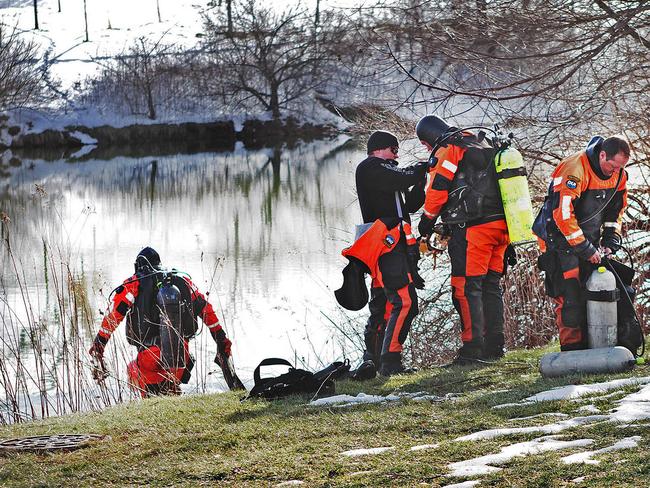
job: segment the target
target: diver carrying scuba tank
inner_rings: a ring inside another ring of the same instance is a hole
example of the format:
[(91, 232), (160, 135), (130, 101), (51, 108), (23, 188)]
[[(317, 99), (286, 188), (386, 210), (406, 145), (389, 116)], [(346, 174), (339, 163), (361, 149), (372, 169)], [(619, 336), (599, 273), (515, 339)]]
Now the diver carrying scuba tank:
[(586, 148), (562, 160), (552, 173), (546, 198), (534, 222), (533, 230), (539, 241), (542, 253), (538, 259), (538, 266), (545, 274), (545, 292), (555, 303), (555, 312), (562, 351), (586, 349), (587, 345), (585, 285), (594, 268), (601, 263), (603, 257), (617, 251), (621, 246), (621, 234), (622, 219), (627, 203), (627, 175), (624, 168), (630, 158), (630, 149), (626, 140), (617, 136), (606, 138), (596, 136), (591, 139)]
[(192, 282), (189, 276), (176, 270), (163, 270), (158, 252), (147, 246), (136, 257), (134, 274), (113, 291), (110, 311), (104, 317), (89, 353), (96, 359), (103, 360), (104, 350), (111, 336), (123, 319), (127, 319), (126, 335), (128, 343), (138, 348), (137, 358), (128, 365), (127, 369), (130, 386), (144, 397), (160, 394), (180, 394), (180, 384), (189, 382), (194, 360), (189, 353), (189, 340), (197, 334), (199, 316), (208, 328), (217, 345), (217, 354), (215, 361), (224, 370), (224, 377), (230, 389), (243, 389), (243, 385), (235, 373), (231, 358), (231, 343), (220, 324), (212, 306)]
[[(555, 302), (556, 322), (558, 326), (561, 352), (544, 358), (540, 366), (543, 375), (550, 376), (572, 373), (625, 371), (634, 365), (634, 356), (644, 355), (644, 341), (641, 324), (634, 310), (633, 268), (616, 261), (611, 257), (622, 247), (622, 220), (627, 204), (627, 174), (624, 169), (630, 157), (630, 147), (626, 140), (618, 136), (607, 137), (593, 136), (585, 149), (562, 160), (552, 174), (547, 196), (533, 226), (534, 233), (538, 236), (542, 253), (538, 259), (538, 268), (544, 272), (545, 291)], [(616, 347), (610, 347), (613, 337), (611, 322), (616, 303)], [(609, 272), (615, 277), (616, 289), (612, 288)], [(596, 312), (604, 307), (609, 319)]]
[[(423, 211), (418, 228), (421, 239), (428, 240), (439, 217), (449, 232), (448, 250), (451, 262), (452, 299), (462, 323), (461, 345), (454, 363), (461, 364), (500, 358), (504, 355), (503, 306), (500, 280), (505, 270), (504, 260), (512, 236), (520, 242), (531, 241), (532, 210), (523, 161), (520, 154), (511, 145), (512, 137), (504, 138), (498, 129), (475, 127), (460, 129), (450, 126), (443, 118), (428, 114), (417, 123), (416, 130), (418, 138), (431, 154), (429, 161), (429, 175)], [(491, 131), (495, 136), (487, 139), (485, 131)], [(471, 129), (482, 129), (476, 135)]]

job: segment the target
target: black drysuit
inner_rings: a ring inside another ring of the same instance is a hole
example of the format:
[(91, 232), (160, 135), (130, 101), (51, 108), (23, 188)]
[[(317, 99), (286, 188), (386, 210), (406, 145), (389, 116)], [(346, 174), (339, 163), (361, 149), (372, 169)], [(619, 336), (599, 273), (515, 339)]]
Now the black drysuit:
[[(417, 297), (410, 271), (419, 254), (412, 235), (405, 235), (393, 251), (381, 257), (379, 261), (379, 266), (383, 279), (383, 286), (373, 279), (369, 304), (370, 316), (364, 333), (366, 349), (363, 360), (373, 359), (378, 367), (380, 362), (400, 362), (402, 347), (413, 319), (418, 314)], [(356, 183), (357, 193), (364, 223), (371, 223), (380, 218), (400, 218), (410, 225), (410, 213), (417, 211), (423, 205), (427, 163), (421, 163), (401, 169), (395, 161), (370, 156), (358, 165), (356, 172)], [(407, 241), (412, 241), (413, 245), (407, 247)]]

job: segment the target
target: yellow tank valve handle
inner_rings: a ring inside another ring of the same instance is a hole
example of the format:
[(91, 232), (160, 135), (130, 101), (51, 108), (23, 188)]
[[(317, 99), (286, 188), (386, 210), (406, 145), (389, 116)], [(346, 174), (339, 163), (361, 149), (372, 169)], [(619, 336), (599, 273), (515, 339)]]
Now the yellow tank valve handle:
[(635, 361), (637, 365), (645, 365), (646, 363), (646, 361), (644, 357), (637, 357)]
[(599, 266), (601, 267), (598, 267), (597, 271), (600, 273), (604, 273), (606, 270), (607, 269), (603, 266)]

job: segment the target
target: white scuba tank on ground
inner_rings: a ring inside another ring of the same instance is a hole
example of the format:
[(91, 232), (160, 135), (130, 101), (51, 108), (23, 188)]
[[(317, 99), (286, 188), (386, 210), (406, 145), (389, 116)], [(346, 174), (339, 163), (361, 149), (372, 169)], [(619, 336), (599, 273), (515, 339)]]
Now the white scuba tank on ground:
[(587, 295), (587, 325), (588, 345), (589, 349), (613, 347), (617, 344), (617, 302), (619, 298), (619, 294), (614, 274), (602, 265), (592, 272), (586, 283)]
[(523, 158), (520, 152), (511, 146), (498, 152), (494, 159), (497, 178), (507, 224), (511, 244), (519, 244), (534, 241), (532, 227), (534, 219), (532, 205)]
[(631, 370), (636, 362), (634, 356), (627, 348), (621, 346), (592, 349), (549, 353), (542, 357), (539, 368), (542, 376), (547, 378), (558, 377), (573, 374), (589, 374), (618, 373)]

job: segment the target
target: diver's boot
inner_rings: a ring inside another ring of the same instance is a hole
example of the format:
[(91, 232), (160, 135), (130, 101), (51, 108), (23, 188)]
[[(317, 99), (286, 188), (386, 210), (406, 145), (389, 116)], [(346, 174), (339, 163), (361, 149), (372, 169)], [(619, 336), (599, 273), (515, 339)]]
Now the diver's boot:
[(401, 354), (397, 353), (390, 353), (382, 355), (381, 366), (380, 364), (379, 373), (381, 376), (388, 377), (399, 374), (405, 374), (412, 373), (416, 371), (414, 368), (406, 368), (402, 363), (401, 358)]
[(349, 376), (351, 380), (358, 381), (364, 381), (372, 379), (376, 377), (377, 373), (377, 369), (373, 360), (369, 359), (364, 361), (358, 368), (350, 372)]

